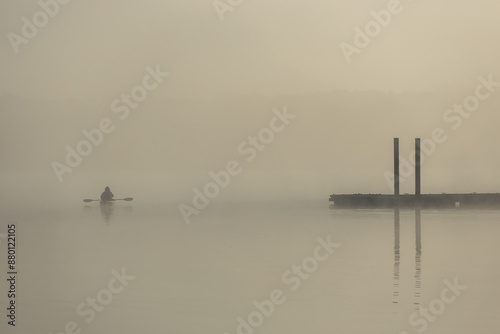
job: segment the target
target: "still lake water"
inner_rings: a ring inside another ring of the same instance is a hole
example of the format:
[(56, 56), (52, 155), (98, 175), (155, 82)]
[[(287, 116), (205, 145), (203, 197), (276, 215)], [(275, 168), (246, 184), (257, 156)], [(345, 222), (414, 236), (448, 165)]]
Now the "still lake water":
[[(397, 214), (391, 210), (334, 210), (326, 203), (268, 203), (214, 204), (194, 218), (190, 226), (185, 224), (176, 206), (121, 202), (116, 204), (111, 212), (102, 211), (97, 203), (64, 208), (26, 211), (3, 211), (0, 234), (7, 234), (7, 225), (16, 221), (18, 256), (17, 327), (7, 326), (6, 310), (2, 316), (1, 333), (62, 333), (68, 323), (74, 322), (82, 334), (133, 333), (289, 333), (420, 333), (498, 333), (500, 326), (500, 269), (500, 211), (449, 210), (417, 212), (403, 209)], [(269, 299), (273, 291), (281, 292), (279, 305), (273, 305), (268, 317), (260, 317), (253, 302)], [(322, 261), (312, 261), (320, 238), (326, 242), (329, 236), (332, 242), (341, 245), (330, 254), (321, 247)], [(120, 289), (112, 270), (134, 276)], [(0, 303), (6, 309), (7, 281), (2, 279)], [(6, 239), (0, 244), (3, 270), (6, 276)], [(445, 289), (456, 280), (463, 287), (456, 293)], [(293, 265), (309, 267), (309, 273), (292, 273)], [(97, 298), (99, 311), (93, 311), (87, 298)], [(419, 307), (430, 308), (426, 315), (418, 314)], [(246, 322), (238, 330), (240, 316)], [(108, 291), (112, 279), (115, 292)]]

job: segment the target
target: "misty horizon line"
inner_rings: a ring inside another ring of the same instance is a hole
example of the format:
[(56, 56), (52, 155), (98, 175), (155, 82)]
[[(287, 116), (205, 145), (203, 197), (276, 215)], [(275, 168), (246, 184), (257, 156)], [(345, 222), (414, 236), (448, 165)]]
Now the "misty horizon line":
[[(163, 95), (153, 94), (157, 98), (182, 101), (189, 100), (208, 100), (234, 98), (245, 98), (254, 97), (270, 99), (277, 99), (287, 97), (321, 96), (339, 94), (364, 94), (388, 96), (388, 95), (401, 96), (420, 96), (424, 95), (439, 96), (445, 96), (451, 94), (456, 94), (468, 92), (467, 89), (443, 91), (411, 91), (407, 90), (403, 91), (389, 91), (370, 89), (363, 90), (341, 89), (335, 89), (326, 91), (314, 91), (299, 93), (290, 93), (268, 94), (260, 92), (230, 92), (222, 94), (203, 95), (183, 96), (171, 96), (167, 94)], [(83, 101), (93, 101), (112, 100), (116, 99), (116, 95), (84, 97), (66, 97), (58, 98), (34, 96), (26, 96), (15, 93), (1, 92), (0, 99), (5, 99), (7, 98), (23, 100), (36, 100), (50, 102)]]

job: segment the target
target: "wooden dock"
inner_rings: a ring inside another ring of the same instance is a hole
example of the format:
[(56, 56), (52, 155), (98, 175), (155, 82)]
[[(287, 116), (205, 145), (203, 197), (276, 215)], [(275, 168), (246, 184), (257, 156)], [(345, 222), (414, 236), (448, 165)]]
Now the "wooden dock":
[(415, 194), (407, 194), (401, 195), (399, 187), (400, 183), (399, 176), (399, 138), (394, 138), (394, 195), (384, 194), (351, 194), (331, 195), (329, 200), (338, 208), (416, 208), (487, 208), (500, 209), (500, 193), (490, 193), (448, 194), (444, 193), (440, 194), (421, 194), (421, 178), (420, 169), (421, 165), (420, 148), (420, 138), (415, 138)]
[(423, 194), (419, 195), (409, 194), (399, 195), (377, 194), (343, 194), (330, 196), (330, 201), (337, 208), (413, 208), (438, 208), (483, 208), (500, 209), (500, 193), (489, 193), (479, 194), (473, 193), (471, 194)]

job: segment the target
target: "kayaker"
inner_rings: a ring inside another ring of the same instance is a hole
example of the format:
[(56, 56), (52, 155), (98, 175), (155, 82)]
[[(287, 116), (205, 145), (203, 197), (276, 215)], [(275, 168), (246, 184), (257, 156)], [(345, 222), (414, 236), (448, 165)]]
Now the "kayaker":
[(101, 197), (101, 202), (107, 202), (112, 200), (114, 196), (112, 192), (111, 192), (109, 187), (106, 187), (104, 192), (102, 193), (100, 199)]

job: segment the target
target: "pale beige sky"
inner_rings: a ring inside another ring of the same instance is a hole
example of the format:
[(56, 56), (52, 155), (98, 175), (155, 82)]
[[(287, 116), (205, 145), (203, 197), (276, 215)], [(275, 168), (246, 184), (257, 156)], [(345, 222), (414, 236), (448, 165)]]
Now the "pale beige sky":
[[(428, 138), (435, 127), (443, 128), (449, 137), (423, 167), (423, 192), (498, 191), (498, 110), (500, 95), (498, 89), (470, 117), (460, 116), (461, 126), (454, 130), (457, 120), (444, 119), (445, 111), (474, 93), (481, 75), (500, 82), (500, 26), (498, 1), (402, 1), (390, 22), (348, 63), (340, 47), (341, 42), (356, 45), (355, 30), (375, 20), (372, 13), (387, 10), (390, 1), (301, 1), (296, 0), (244, 1), (220, 18), (211, 0), (169, 1), (73, 1), (65, 5), (16, 53), (9, 40), (9, 33), (22, 34), (24, 16), (30, 20), (42, 10), (38, 1), (0, 4), (0, 89), (0, 94), (15, 94), (22, 98), (1, 97), (0, 168), (10, 171), (44, 171), (51, 175), (46, 181), (61, 195), (61, 186), (70, 191), (86, 186), (100, 189), (104, 180), (89, 181), (87, 171), (158, 171), (166, 185), (159, 186), (156, 177), (150, 177), (148, 185), (167, 189), (172, 196), (188, 196), (194, 186), (201, 186), (210, 180), (207, 172), (223, 168), (232, 158), (245, 163), (245, 156), (238, 153), (238, 145), (268, 125), (272, 109), (286, 107), (300, 117), (251, 163), (245, 166), (246, 174), (235, 183), (233, 198), (250, 194), (277, 198), (288, 196), (324, 198), (331, 192), (391, 192), (383, 173), (392, 168), (392, 137), (401, 137), (402, 156), (409, 157), (415, 137)], [(105, 116), (117, 126), (72, 174), (64, 173), (65, 183), (60, 184), (51, 167), (53, 161), (65, 162), (67, 145), (75, 148), (83, 140), (82, 129), (94, 129)], [(125, 121), (110, 108), (112, 101), (141, 83), (149, 67), (158, 65), (170, 74)], [(373, 94), (366, 90), (410, 92), (415, 95)], [(402, 192), (413, 192), (412, 181), (402, 184)], [(137, 179), (138, 189), (149, 189), (145, 179)], [(234, 98), (211, 98), (232, 93), (243, 94)], [(300, 95), (341, 89), (341, 93)], [(56, 99), (62, 102), (47, 102), (28, 98)], [(115, 181), (127, 187), (128, 178)], [(350, 95), (346, 90), (365, 91)]]
[(26, 1), (22, 3), (4, 2), (0, 4), (0, 33), (4, 36), (0, 43), (0, 92), (32, 97), (62, 98), (69, 97), (109, 97), (130, 87), (148, 65), (160, 64), (171, 73), (171, 81), (158, 94), (170, 96), (209, 96), (231, 92), (272, 94), (281, 93), (299, 93), (340, 89), (398, 91), (432, 91), (465, 89), (481, 74), (499, 71), (500, 47), (497, 42), (500, 38), (499, 1), (490, 0), (475, 2), (460, 0), (424, 1), (400, 0), (400, 13), (392, 16), (391, 22), (348, 64), (339, 47), (341, 42), (354, 43), (354, 27), (363, 27), (373, 19), (371, 12), (386, 9), (389, 1), (304, 1), (293, 0), (243, 1), (230, 12), (224, 13), (224, 21), (220, 20), (211, 0), (169, 1), (90, 1), (72, 1), (60, 7), (58, 13), (26, 44), (21, 44), (17, 55), (7, 37), (10, 32), (22, 35), (23, 17), (30, 18), (41, 9), (37, 1)]

